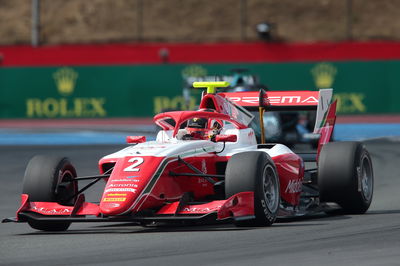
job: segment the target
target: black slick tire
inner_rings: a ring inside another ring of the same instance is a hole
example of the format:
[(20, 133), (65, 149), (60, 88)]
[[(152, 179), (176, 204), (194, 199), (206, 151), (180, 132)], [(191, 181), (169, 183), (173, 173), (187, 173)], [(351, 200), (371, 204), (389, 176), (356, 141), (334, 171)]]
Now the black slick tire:
[[(73, 205), (75, 200), (73, 197), (77, 191), (77, 186), (76, 182), (68, 182), (76, 178), (76, 170), (67, 158), (43, 155), (37, 155), (30, 160), (26, 169), (23, 182), (23, 194), (29, 194), (29, 202), (56, 202), (63, 205)], [(34, 229), (48, 231), (62, 231), (67, 230), (70, 225), (70, 222), (58, 221), (50, 221), (28, 220), (29, 225)]]
[(254, 202), (255, 216), (253, 219), (241, 220), (235, 220), (235, 225), (240, 226), (269, 226), (275, 221), (279, 208), (280, 200), (279, 177), (274, 163), (270, 156), (264, 152), (254, 151), (249, 152), (244, 152), (233, 155), (228, 162), (225, 177), (225, 189), (226, 199), (240, 192), (250, 191), (254, 192)]
[(373, 195), (373, 188), (374, 180), (372, 162), (369, 154), (364, 145), (359, 142), (336, 142), (324, 144), (319, 157), (318, 168), (318, 183), (320, 194), (320, 198), (321, 202), (334, 202), (340, 205), (344, 212), (350, 214), (361, 214), (367, 211), (371, 203)]

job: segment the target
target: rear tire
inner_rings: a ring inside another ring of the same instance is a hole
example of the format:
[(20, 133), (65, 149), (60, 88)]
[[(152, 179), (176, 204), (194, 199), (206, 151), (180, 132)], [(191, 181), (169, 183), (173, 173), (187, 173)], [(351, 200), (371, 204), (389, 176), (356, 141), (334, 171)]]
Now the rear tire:
[(373, 195), (373, 185), (374, 181), (372, 163), (370, 156), (364, 145), (359, 142), (337, 142), (333, 143), (328, 143), (324, 145), (321, 151), (319, 159), (318, 176), (318, 183), (320, 194), (320, 200), (324, 202), (334, 202), (340, 205), (345, 213), (354, 214), (361, 214), (367, 211), (371, 203)]
[(228, 162), (226, 170), (225, 187), (225, 193), (227, 198), (228, 198), (240, 192), (250, 191), (254, 192), (254, 204), (255, 218), (253, 219), (241, 221), (235, 221), (235, 225), (240, 226), (270, 226), (275, 220), (279, 209), (280, 199), (279, 179), (274, 162), (267, 153), (255, 151), (257, 152), (244, 152), (233, 155)]
[[(37, 155), (30, 160), (25, 172), (23, 184), (23, 194), (28, 194), (30, 202), (56, 202), (63, 205), (73, 205), (76, 199), (71, 197), (77, 193), (77, 182), (67, 182), (74, 179), (77, 175), (74, 167), (67, 158), (42, 155)], [(71, 223), (62, 221), (46, 222), (34, 220), (28, 220), (28, 224), (34, 229), (48, 231), (63, 231), (67, 230)]]

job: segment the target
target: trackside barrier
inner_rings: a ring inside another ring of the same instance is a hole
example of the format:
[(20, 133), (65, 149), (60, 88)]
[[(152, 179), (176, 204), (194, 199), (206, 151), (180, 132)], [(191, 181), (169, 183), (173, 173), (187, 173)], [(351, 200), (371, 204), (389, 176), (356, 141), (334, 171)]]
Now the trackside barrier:
[[(164, 110), (194, 108), (199, 100), (199, 95), (195, 95), (189, 102), (185, 101), (182, 93), (183, 75), (228, 75), (231, 69), (239, 64), (205, 64), (201, 65), (165, 64), (163, 65), (148, 65), (57, 67), (0, 67), (0, 118), (94, 118), (117, 117), (149, 117)], [(400, 67), (400, 61), (372, 61), (368, 62), (298, 63), (278, 63), (241, 64), (238, 66), (249, 69), (249, 73), (259, 76), (262, 82), (272, 90), (307, 90), (321, 88), (334, 88), (334, 99), (338, 99), (337, 108), (338, 114), (400, 113), (400, 107), (398, 103), (400, 78), (398, 71)]]

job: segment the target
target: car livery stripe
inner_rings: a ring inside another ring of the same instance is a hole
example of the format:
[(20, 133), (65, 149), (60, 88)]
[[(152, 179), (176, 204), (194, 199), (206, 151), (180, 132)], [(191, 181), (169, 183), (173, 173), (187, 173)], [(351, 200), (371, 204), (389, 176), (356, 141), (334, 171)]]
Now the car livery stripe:
[[(186, 158), (193, 155), (214, 152), (216, 148), (212, 147), (205, 147), (201, 148), (202, 149), (197, 148), (191, 151), (186, 152), (168, 157), (164, 159), (147, 185), (140, 195), (135, 201), (129, 209), (123, 213), (122, 214), (126, 214), (130, 212), (143, 197), (147, 197), (150, 193), (154, 187), (164, 170), (169, 163), (173, 162), (178, 160), (178, 157), (182, 158)], [(138, 210), (141, 206), (145, 201), (146, 201), (145, 199), (139, 207), (138, 205)]]

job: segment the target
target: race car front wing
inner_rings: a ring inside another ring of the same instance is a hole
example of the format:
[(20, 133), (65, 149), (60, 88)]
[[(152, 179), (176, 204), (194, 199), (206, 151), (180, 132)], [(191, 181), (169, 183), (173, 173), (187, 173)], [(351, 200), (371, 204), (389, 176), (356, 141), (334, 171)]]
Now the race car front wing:
[(21, 194), (21, 205), (16, 213), (16, 217), (3, 219), (2, 223), (11, 222), (26, 222), (33, 220), (46, 222), (55, 221), (78, 222), (136, 222), (140, 223), (161, 222), (194, 221), (213, 220), (219, 221), (229, 219), (245, 220), (254, 218), (254, 192), (241, 192), (225, 200), (219, 200), (201, 203), (195, 203), (180, 201), (167, 204), (162, 207), (151, 215), (143, 215), (149, 212), (137, 213), (131, 213), (130, 215), (104, 216), (100, 211), (99, 205), (93, 203), (85, 202), (85, 198), (83, 194), (79, 195), (74, 206), (67, 206), (52, 202), (30, 202), (27, 194)]

